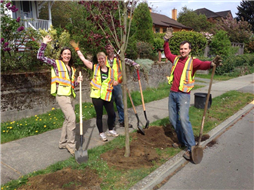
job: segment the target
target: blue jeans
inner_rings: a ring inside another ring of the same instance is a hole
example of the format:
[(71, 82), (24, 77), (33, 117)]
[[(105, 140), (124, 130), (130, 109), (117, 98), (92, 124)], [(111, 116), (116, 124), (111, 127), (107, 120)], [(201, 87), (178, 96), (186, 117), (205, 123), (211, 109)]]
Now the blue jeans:
[(168, 107), (169, 113), (169, 118), (171, 123), (176, 131), (179, 143), (180, 143), (186, 146), (189, 151), (191, 151), (191, 147), (195, 145), (195, 141), (192, 126), (189, 120), (189, 114), (190, 98), (190, 94), (188, 94), (180, 92), (173, 92), (171, 91), (169, 95)]
[[(119, 121), (120, 123), (124, 122), (124, 109), (123, 100), (122, 91), (121, 84), (119, 84), (113, 87), (113, 89), (112, 98), (113, 96), (113, 102), (114, 100), (117, 108), (117, 109), (119, 117)], [(116, 118), (116, 114), (114, 120), (114, 122)]]

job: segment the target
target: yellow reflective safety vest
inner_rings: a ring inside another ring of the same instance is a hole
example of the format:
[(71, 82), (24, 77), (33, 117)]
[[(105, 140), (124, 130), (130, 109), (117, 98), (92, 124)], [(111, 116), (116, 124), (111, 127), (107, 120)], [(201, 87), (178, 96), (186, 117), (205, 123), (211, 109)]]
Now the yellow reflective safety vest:
[[(193, 66), (193, 57), (189, 56), (185, 64), (181, 77), (180, 81), (179, 90), (183, 92), (190, 92), (191, 90), (194, 86), (195, 80), (194, 81), (195, 74), (192, 78)], [(180, 57), (181, 56), (177, 56), (174, 61), (173, 65), (171, 69), (171, 74), (168, 80), (168, 83), (171, 84), (173, 83), (174, 74), (174, 70), (175, 70), (177, 64)]]
[(101, 72), (100, 68), (101, 68), (99, 64), (94, 64), (93, 77), (93, 78), (90, 83), (91, 85), (91, 90), (90, 97), (93, 98), (100, 98), (106, 101), (110, 101), (112, 97), (113, 84), (114, 78), (114, 70), (109, 67), (108, 68), (108, 78), (102, 82), (101, 81)]
[[(112, 68), (114, 71), (114, 80), (117, 81), (119, 82), (117, 83), (122, 83), (122, 68), (121, 61), (117, 58), (115, 57), (113, 60), (113, 64)], [(108, 57), (106, 57), (106, 66), (109, 67), (110, 67), (110, 65), (108, 61)]]
[[(74, 91), (75, 76), (76, 68), (75, 70), (72, 66), (71, 68), (72, 70), (72, 74), (71, 78), (70, 78), (67, 67), (66, 67), (65, 63), (60, 60), (56, 60), (56, 63), (58, 71), (58, 76), (57, 76), (53, 67), (51, 67), (51, 93), (53, 96), (60, 95), (68, 96), (73, 95), (74, 99), (76, 96), (76, 95)], [(58, 85), (58, 90), (57, 87), (57, 83)]]

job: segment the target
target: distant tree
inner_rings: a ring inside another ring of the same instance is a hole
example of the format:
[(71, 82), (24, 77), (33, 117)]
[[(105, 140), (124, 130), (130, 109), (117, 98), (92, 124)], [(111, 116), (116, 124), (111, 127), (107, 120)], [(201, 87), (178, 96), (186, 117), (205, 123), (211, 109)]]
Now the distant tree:
[(136, 30), (134, 36), (135, 39), (141, 41), (151, 43), (149, 44), (153, 45), (153, 32), (152, 30), (153, 24), (149, 8), (146, 2), (143, 2), (138, 5), (133, 14), (133, 18), (132, 23)]
[(233, 42), (244, 43), (248, 43), (252, 34), (251, 27), (251, 26), (247, 21), (241, 20), (237, 21), (237, 20), (229, 16), (225, 19), (222, 18), (222, 19), (216, 22), (216, 24), (212, 30), (210, 31), (214, 34), (218, 32), (216, 31), (222, 30), (226, 31), (230, 41)]
[(254, 32), (254, 1), (250, 1), (242, 0), (244, 1), (240, 2), (240, 6), (237, 7), (238, 11), (238, 13), (236, 13), (237, 17), (236, 17), (238, 21), (242, 20), (243, 18), (243, 20), (248, 22), (252, 27), (252, 32)]
[[(67, 24), (70, 23), (71, 19), (71, 14), (70, 16), (71, 11), (71, 7), (73, 7), (73, 5), (77, 4), (76, 2), (64, 1), (55, 1), (51, 8), (52, 12), (52, 23), (55, 28), (58, 27), (63, 27)], [(41, 19), (45, 19), (47, 20), (49, 19), (48, 12), (48, 4), (46, 3), (43, 8), (42, 8), (39, 16)]]
[(186, 26), (191, 27), (194, 31), (198, 32), (205, 31), (209, 31), (209, 30), (213, 25), (213, 24), (207, 21), (207, 17), (206, 16), (202, 14), (198, 15), (196, 12), (191, 9), (188, 9), (186, 6), (182, 8), (182, 12), (179, 12), (179, 17), (178, 15), (177, 21)]

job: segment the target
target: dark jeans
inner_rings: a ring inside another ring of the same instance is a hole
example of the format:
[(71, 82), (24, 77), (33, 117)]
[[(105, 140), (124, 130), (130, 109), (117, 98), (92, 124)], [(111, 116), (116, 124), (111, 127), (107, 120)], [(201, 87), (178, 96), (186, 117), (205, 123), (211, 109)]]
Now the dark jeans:
[(97, 127), (99, 131), (99, 133), (102, 133), (103, 131), (102, 117), (103, 115), (103, 106), (104, 106), (107, 112), (108, 116), (107, 125), (108, 123), (108, 129), (111, 130), (113, 129), (115, 114), (113, 104), (112, 98), (110, 102), (103, 100), (100, 98), (92, 98), (92, 101), (95, 108), (96, 114), (96, 121)]
[[(122, 91), (121, 84), (119, 84), (113, 87), (113, 96), (112, 96), (115, 102), (117, 109), (119, 117), (119, 122), (122, 123), (124, 122), (124, 107), (123, 102)], [(115, 117), (114, 120), (115, 122)]]

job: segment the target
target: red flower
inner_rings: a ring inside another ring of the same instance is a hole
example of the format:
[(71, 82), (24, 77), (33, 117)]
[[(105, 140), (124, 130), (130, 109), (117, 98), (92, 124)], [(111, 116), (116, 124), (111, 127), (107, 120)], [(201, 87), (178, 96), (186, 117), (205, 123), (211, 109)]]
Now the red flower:
[(16, 20), (16, 22), (20, 22), (20, 18), (19, 16)]

